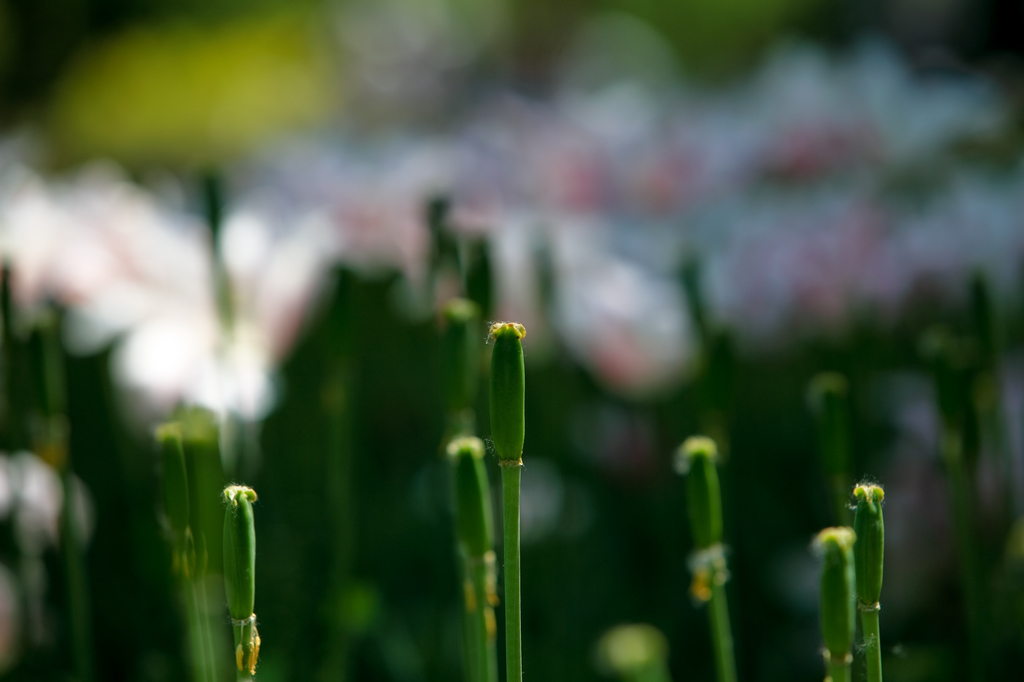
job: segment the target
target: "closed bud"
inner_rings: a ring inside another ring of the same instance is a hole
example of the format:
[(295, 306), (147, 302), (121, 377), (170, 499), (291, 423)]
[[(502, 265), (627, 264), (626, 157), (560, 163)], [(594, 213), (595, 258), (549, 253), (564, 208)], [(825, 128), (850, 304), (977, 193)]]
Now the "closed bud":
[(453, 440), (448, 447), (448, 453), (452, 460), (454, 468), (457, 534), (460, 546), (467, 557), (480, 558), (493, 550), (493, 522), (489, 483), (484, 462), (484, 446), (481, 440), (475, 437), (464, 437)]
[(879, 485), (861, 484), (854, 489), (854, 495), (857, 503), (856, 507), (854, 529), (856, 533), (856, 542), (854, 548), (858, 600), (861, 608), (874, 608), (879, 602), (883, 578), (884, 528), (882, 506), (884, 491)]
[(818, 423), (820, 449), (825, 473), (832, 475), (846, 474), (849, 470), (850, 438), (848, 408), (848, 384), (844, 376), (835, 372), (818, 373), (811, 381), (808, 390), (808, 400)]
[(164, 510), (175, 538), (183, 538), (189, 524), (189, 494), (184, 452), (182, 442), (182, 431), (180, 423), (172, 422), (159, 426), (154, 435), (161, 451), (163, 483), (163, 496)]
[(525, 431), (525, 369), (521, 342), (527, 332), (522, 325), (510, 322), (492, 324), (489, 337), (494, 341), (491, 364), (490, 387), (490, 411), (492, 439), (500, 462), (521, 462)]
[(482, 331), (479, 327), (480, 316), (478, 306), (471, 301), (463, 299), (453, 299), (445, 305), (442, 312), (444, 325), (442, 343), (446, 399), (447, 407), (450, 413), (471, 409), (476, 396), (480, 355), (479, 347), (482, 340)]
[(224, 529), (224, 563), (225, 589), (231, 617), (235, 620), (248, 619), (253, 614), (255, 590), (255, 552), (256, 540), (252, 504), (257, 498), (256, 493), (250, 488), (242, 486), (229, 486), (224, 491), (223, 496), (225, 504)]
[(255, 586), (255, 554), (256, 540), (252, 504), (258, 499), (254, 490), (244, 486), (229, 486), (222, 491), (225, 509), (223, 539), (225, 591), (235, 637), (236, 651), (236, 664), (239, 671), (254, 674), (260, 646), (260, 639), (256, 626), (254, 610)]
[(722, 542), (723, 527), (720, 490), (716, 467), (717, 455), (717, 448), (714, 441), (707, 437), (695, 436), (687, 439), (678, 450), (676, 457), (676, 470), (687, 475), (687, 499), (690, 522), (695, 544), (698, 549), (705, 549)]
[(855, 619), (855, 574), (853, 550), (856, 538), (853, 529), (846, 527), (835, 527), (822, 530), (815, 539), (814, 546), (822, 561), (820, 603), (821, 624), (826, 648), (832, 661), (841, 662), (849, 658), (854, 637)]

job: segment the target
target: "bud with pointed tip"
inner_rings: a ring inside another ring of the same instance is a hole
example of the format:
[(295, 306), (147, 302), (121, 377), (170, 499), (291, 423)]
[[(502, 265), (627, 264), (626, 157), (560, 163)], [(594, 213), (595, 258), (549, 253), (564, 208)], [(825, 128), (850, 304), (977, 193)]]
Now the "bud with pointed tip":
[(500, 462), (521, 462), (525, 432), (525, 369), (521, 342), (527, 332), (521, 324), (508, 322), (492, 324), (489, 336), (494, 342), (491, 364), (490, 389), (490, 411), (492, 439)]

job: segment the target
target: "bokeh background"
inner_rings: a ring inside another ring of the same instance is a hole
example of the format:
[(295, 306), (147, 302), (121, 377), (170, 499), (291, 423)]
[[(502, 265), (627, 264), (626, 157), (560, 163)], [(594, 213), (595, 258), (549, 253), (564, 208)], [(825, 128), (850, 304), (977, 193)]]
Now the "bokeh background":
[[(881, 614), (886, 678), (894, 682), (965, 680), (980, 655), (986, 679), (1013, 679), (1024, 664), (1024, 526), (1014, 523), (1024, 512), (1024, 210), (1024, 8), (1008, 0), (561, 0), (1, 0), (0, 5), (0, 246), (8, 276), (0, 486), (0, 677), (12, 680), (78, 680), (60, 518), (66, 499), (83, 540), (92, 680), (188, 680), (183, 616), (172, 579), (152, 428), (184, 406), (204, 406), (217, 415), (225, 476), (257, 489), (257, 611), (263, 643), (258, 680), (460, 680), (460, 591), (442, 440), (446, 429), (438, 309), (455, 295), (478, 301), (487, 320), (514, 319), (526, 325), (527, 427), (523, 489), (524, 665), (530, 680), (599, 680), (593, 649), (602, 632), (622, 622), (651, 622), (668, 636), (674, 680), (711, 680), (713, 671), (705, 613), (690, 599), (684, 480), (672, 472), (672, 453), (685, 436), (707, 432), (721, 443), (729, 585), (740, 678), (767, 682), (822, 679), (813, 534), (834, 522), (806, 389), (816, 372), (836, 369), (849, 378), (855, 476), (885, 485), (888, 540)], [(971, 474), (972, 516), (988, 609), (984, 645), (973, 653), (941, 442), (943, 420), (919, 336), (937, 323), (986, 349), (990, 412)], [(51, 337), (61, 343), (72, 484), (31, 436), (37, 415), (55, 409), (28, 369)], [(486, 392), (480, 391), (478, 431), (488, 434)]]

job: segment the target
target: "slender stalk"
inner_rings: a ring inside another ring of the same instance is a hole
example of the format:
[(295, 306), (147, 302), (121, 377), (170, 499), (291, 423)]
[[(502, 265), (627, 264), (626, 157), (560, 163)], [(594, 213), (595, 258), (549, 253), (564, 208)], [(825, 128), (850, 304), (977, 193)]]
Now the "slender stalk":
[(210, 667), (210, 663), (207, 658), (207, 650), (202, 623), (204, 619), (200, 609), (200, 600), (197, 586), (193, 577), (185, 577), (182, 581), (184, 598), (186, 602), (186, 620), (193, 673), (196, 682), (212, 682)]
[(867, 678), (868, 682), (881, 682), (882, 676), (879, 617), (879, 610), (861, 610), (860, 612)]
[(956, 432), (947, 432), (942, 439), (943, 459), (946, 465), (955, 536), (959, 555), (969, 631), (971, 678), (974, 682), (981, 682), (985, 679), (984, 652), (986, 632), (984, 614), (983, 574), (973, 524), (973, 498), (970, 481), (961, 453), (961, 438)]
[(522, 677), (520, 566), (520, 490), (522, 465), (520, 461), (502, 461), (504, 560), (505, 592), (506, 682), (521, 682)]
[(472, 682), (483, 682), (483, 667), (486, 662), (485, 637), (479, 616), (482, 610), (482, 605), (475, 575), (474, 559), (466, 557), (462, 564), (464, 607), (462, 611), (463, 629), (463, 638), (464, 670), (466, 679)]
[(855, 526), (856, 540), (854, 546), (858, 609), (861, 616), (866, 668), (868, 682), (882, 682), (882, 673), (879, 622), (879, 602), (882, 586), (884, 555), (884, 524), (882, 506), (884, 491), (880, 486), (869, 484), (860, 484), (853, 490), (856, 501)]
[(709, 619), (715, 653), (715, 663), (718, 682), (736, 682), (737, 678), (735, 664), (734, 649), (724, 581), (716, 577), (712, 579), (711, 596), (708, 605)]
[(473, 613), (473, 632), (475, 636), (475, 644), (477, 649), (474, 656), (478, 678), (482, 682), (497, 682), (496, 669), (492, 670), (491, 663), (491, 655), (494, 639), (492, 635), (494, 627), (493, 612), (490, 608), (487, 591), (488, 569), (486, 559), (475, 559), (469, 565), (474, 599), (475, 609)]
[(490, 336), (494, 341), (491, 365), (490, 388), (490, 410), (492, 438), (502, 472), (504, 557), (505, 566), (506, 682), (522, 682), (522, 670), (520, 570), (520, 492), (525, 424), (525, 374), (522, 341), (526, 334), (525, 327), (516, 323), (497, 323), (491, 327)]
[(829, 659), (827, 666), (828, 674), (825, 682), (850, 682), (851, 678), (851, 661), (852, 657), (845, 657), (837, 661)]
[(64, 564), (68, 586), (73, 654), (77, 682), (88, 682), (93, 679), (93, 661), (90, 628), (90, 613), (85, 563), (74, 519), (73, 494), (73, 480), (69, 469), (65, 468), (61, 476), (64, 492), (64, 503), (60, 516)]
[(845, 526), (852, 520), (848, 506), (851, 478), (851, 453), (848, 399), (848, 384), (844, 376), (835, 372), (821, 372), (812, 379), (808, 388), (808, 401), (817, 421), (820, 455), (823, 469), (830, 487), (830, 498), (833, 509), (833, 523), (839, 526)]
[(718, 682), (735, 682), (737, 678), (734, 653), (725, 587), (728, 577), (728, 571), (723, 544), (723, 528), (720, 489), (716, 466), (718, 454), (715, 442), (709, 438), (697, 436), (687, 439), (677, 452), (676, 467), (679, 472), (686, 474), (688, 514), (696, 548), (690, 559), (693, 578), (690, 595), (699, 603), (708, 602), (709, 620)]
[(60, 322), (55, 311), (49, 311), (37, 321), (35, 339), (35, 374), (38, 404), (33, 433), (33, 448), (60, 476), (63, 492), (63, 503), (60, 514), (61, 550), (67, 586), (72, 650), (76, 682), (90, 682), (93, 678), (93, 660), (89, 593), (86, 562), (75, 519), (75, 501), (74, 480), (69, 453), (69, 423), (66, 415), (67, 407), (63, 351), (60, 341)]
[(855, 626), (856, 596), (855, 561), (853, 551), (856, 535), (852, 528), (845, 527), (834, 527), (821, 530), (814, 543), (814, 548), (822, 560), (820, 588), (820, 603), (821, 623), (828, 674), (825, 681), (840, 682), (849, 682)]

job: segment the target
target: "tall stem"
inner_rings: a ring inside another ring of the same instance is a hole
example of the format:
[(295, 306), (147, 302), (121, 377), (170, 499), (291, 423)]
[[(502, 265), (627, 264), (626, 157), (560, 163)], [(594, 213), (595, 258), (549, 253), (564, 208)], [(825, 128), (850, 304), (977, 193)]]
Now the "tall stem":
[(860, 611), (864, 646), (865, 659), (867, 678), (868, 682), (882, 682), (881, 650), (880, 643), (879, 611), (873, 609)]
[(474, 660), (476, 667), (477, 679), (481, 682), (497, 682), (496, 670), (492, 670), (490, 663), (491, 638), (489, 634), (490, 628), (488, 622), (487, 565), (483, 558), (475, 558), (471, 560), (470, 570), (474, 597), (475, 610), (473, 614), (473, 624), (472, 629), (475, 651)]
[(712, 578), (711, 598), (708, 605), (710, 624), (715, 652), (715, 658), (717, 677), (718, 682), (736, 682), (737, 678), (735, 664), (734, 649), (724, 582)]
[(73, 652), (77, 682), (90, 682), (93, 678), (92, 673), (93, 667), (90, 628), (90, 616), (85, 562), (81, 550), (74, 519), (74, 498), (72, 478), (69, 467), (65, 467), (61, 477), (64, 491), (64, 504), (61, 511), (61, 525), (64, 559), (69, 598)]
[(985, 679), (984, 660), (984, 649), (986, 638), (984, 616), (985, 611), (982, 572), (973, 524), (973, 498), (970, 479), (967, 473), (962, 454), (961, 434), (956, 429), (948, 429), (942, 438), (943, 458), (946, 465), (950, 491), (950, 500), (960, 562), (969, 629), (969, 642), (971, 678), (975, 682), (981, 682)]
[(851, 666), (848, 656), (846, 659), (838, 661), (830, 660), (828, 664), (828, 677), (826, 682), (851, 682)]
[(503, 511), (505, 608), (506, 670), (506, 682), (522, 682), (522, 676), (520, 569), (520, 492), (522, 461), (502, 461)]
[(461, 576), (464, 601), (462, 613), (463, 663), (465, 679), (469, 682), (481, 682), (479, 647), (480, 634), (476, 615), (480, 608), (480, 604), (474, 578), (471, 558), (463, 558), (462, 563), (462, 569)]
[[(203, 617), (200, 608), (198, 591), (194, 577), (189, 576), (183, 580), (183, 591), (186, 602), (188, 633), (194, 680), (198, 682), (211, 682), (209, 667), (206, 657), (207, 652), (202, 624)], [(187, 557), (183, 556), (183, 561), (188, 561)]]

